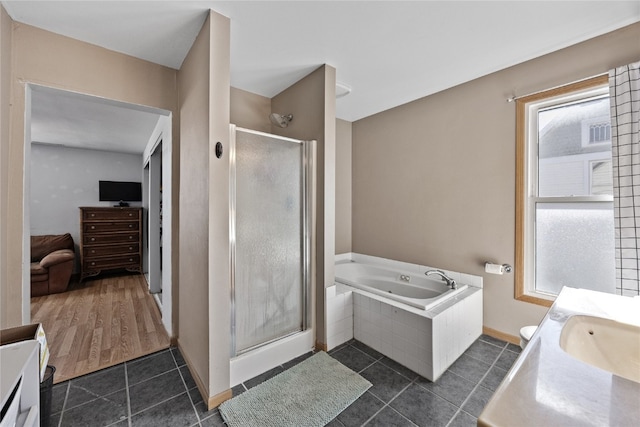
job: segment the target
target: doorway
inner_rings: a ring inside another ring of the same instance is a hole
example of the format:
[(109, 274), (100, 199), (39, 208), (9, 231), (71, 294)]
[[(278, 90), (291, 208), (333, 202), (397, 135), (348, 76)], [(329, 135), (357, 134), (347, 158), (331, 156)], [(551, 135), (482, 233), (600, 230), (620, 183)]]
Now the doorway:
[[(126, 181), (145, 181), (144, 163), (153, 165), (154, 175), (160, 178), (153, 184), (162, 189), (162, 193), (155, 192), (154, 203), (146, 211), (156, 218), (155, 227), (171, 230), (171, 112), (32, 84), (28, 84), (26, 90), (24, 178), (24, 218), (23, 323), (30, 323), (30, 236), (34, 234), (56, 234), (64, 232), (73, 233), (76, 246), (76, 259), (79, 259), (78, 243), (80, 238), (78, 206), (101, 206), (97, 196), (98, 174), (111, 174), (103, 178)], [(152, 257), (151, 266), (164, 264), (166, 275), (155, 275), (155, 291), (163, 295), (159, 305), (157, 325), (163, 325), (167, 333), (171, 336), (171, 245), (170, 232), (162, 236), (156, 233), (155, 244), (163, 247), (163, 251)], [(50, 178), (34, 183), (34, 171), (43, 166), (49, 169)], [(77, 344), (69, 334), (65, 346), (72, 348)], [(126, 138), (123, 134), (137, 135), (136, 145)], [(63, 161), (64, 153), (73, 153), (74, 160)], [(138, 172), (122, 172), (133, 163)], [(144, 192), (151, 196), (151, 181)], [(125, 276), (113, 280), (122, 282), (131, 279)], [(138, 283), (134, 279), (130, 289), (137, 289)], [(79, 274), (80, 266), (77, 260), (75, 272)], [(92, 164), (88, 159), (101, 158)], [(163, 214), (159, 213), (160, 205), (164, 207)], [(163, 175), (167, 184), (161, 185)], [(98, 334), (91, 339), (101, 339)], [(131, 354), (133, 358), (143, 354)], [(43, 223), (50, 220), (49, 226)], [(131, 178), (127, 173), (136, 175)]]

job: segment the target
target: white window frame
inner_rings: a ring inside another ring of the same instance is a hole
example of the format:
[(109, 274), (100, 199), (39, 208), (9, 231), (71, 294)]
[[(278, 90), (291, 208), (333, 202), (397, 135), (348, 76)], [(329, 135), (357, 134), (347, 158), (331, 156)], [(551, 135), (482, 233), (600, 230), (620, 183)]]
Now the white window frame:
[(545, 197), (538, 197), (538, 112), (552, 106), (574, 102), (580, 102), (609, 94), (607, 75), (595, 78), (539, 93), (518, 99), (516, 103), (517, 113), (516, 204), (516, 271), (515, 295), (516, 299), (550, 307), (557, 295), (537, 291), (535, 287), (536, 279), (535, 275), (536, 265), (535, 218), (537, 203), (582, 203), (586, 202), (605, 203), (612, 203), (614, 197), (610, 195), (587, 196)]

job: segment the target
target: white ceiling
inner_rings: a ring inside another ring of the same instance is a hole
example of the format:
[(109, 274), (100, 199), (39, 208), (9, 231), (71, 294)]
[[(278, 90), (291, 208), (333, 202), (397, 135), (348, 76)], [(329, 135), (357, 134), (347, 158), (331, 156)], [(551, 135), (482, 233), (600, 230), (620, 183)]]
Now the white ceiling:
[(52, 144), (73, 148), (82, 148), (139, 154), (143, 152), (155, 128), (162, 111), (76, 93), (39, 86), (32, 86), (31, 97), (31, 141), (35, 143)]
[(630, 24), (640, 21), (640, 0), (630, 1), (292, 1), (285, 2), (263, 1), (1, 1), (9, 14), (15, 20), (174, 68), (179, 69), (210, 8), (231, 18), (231, 85), (264, 96), (272, 97), (322, 64), (327, 63), (337, 68), (337, 80), (352, 87), (353, 93), (336, 101), (338, 118), (354, 121)]

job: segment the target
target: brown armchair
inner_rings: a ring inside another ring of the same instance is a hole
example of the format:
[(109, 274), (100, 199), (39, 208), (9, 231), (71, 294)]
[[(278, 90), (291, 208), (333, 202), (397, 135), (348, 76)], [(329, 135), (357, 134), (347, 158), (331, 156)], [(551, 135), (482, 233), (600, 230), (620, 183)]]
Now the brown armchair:
[(31, 236), (31, 297), (46, 295), (53, 293), (58, 293), (66, 291), (74, 268), (75, 259), (74, 244), (71, 234), (67, 233), (63, 235), (53, 235)]

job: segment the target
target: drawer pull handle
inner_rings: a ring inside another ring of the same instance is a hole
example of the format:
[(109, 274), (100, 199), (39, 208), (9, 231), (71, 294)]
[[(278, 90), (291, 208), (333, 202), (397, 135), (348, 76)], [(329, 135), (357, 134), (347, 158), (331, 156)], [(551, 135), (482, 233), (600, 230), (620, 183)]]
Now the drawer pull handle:
[(130, 223), (129, 228), (133, 228), (133, 225), (131, 224)]
[(129, 213), (129, 217), (132, 217), (134, 215), (131, 213)]
[(94, 241), (95, 241), (95, 238), (93, 237), (89, 240)]
[(129, 236), (130, 241), (132, 238), (133, 240), (133, 236)]
[(95, 254), (95, 250), (91, 250), (91, 253), (94, 254)]
[(91, 262), (92, 267), (94, 264), (95, 266), (95, 262)]
[(95, 214), (93, 213), (90, 214), (91, 217), (95, 217)]
[(130, 247), (129, 246), (129, 250), (132, 250), (134, 248)]
[(95, 229), (95, 226), (91, 226), (91, 229)]
[(129, 261), (132, 262), (133, 260), (134, 259), (130, 258)]

